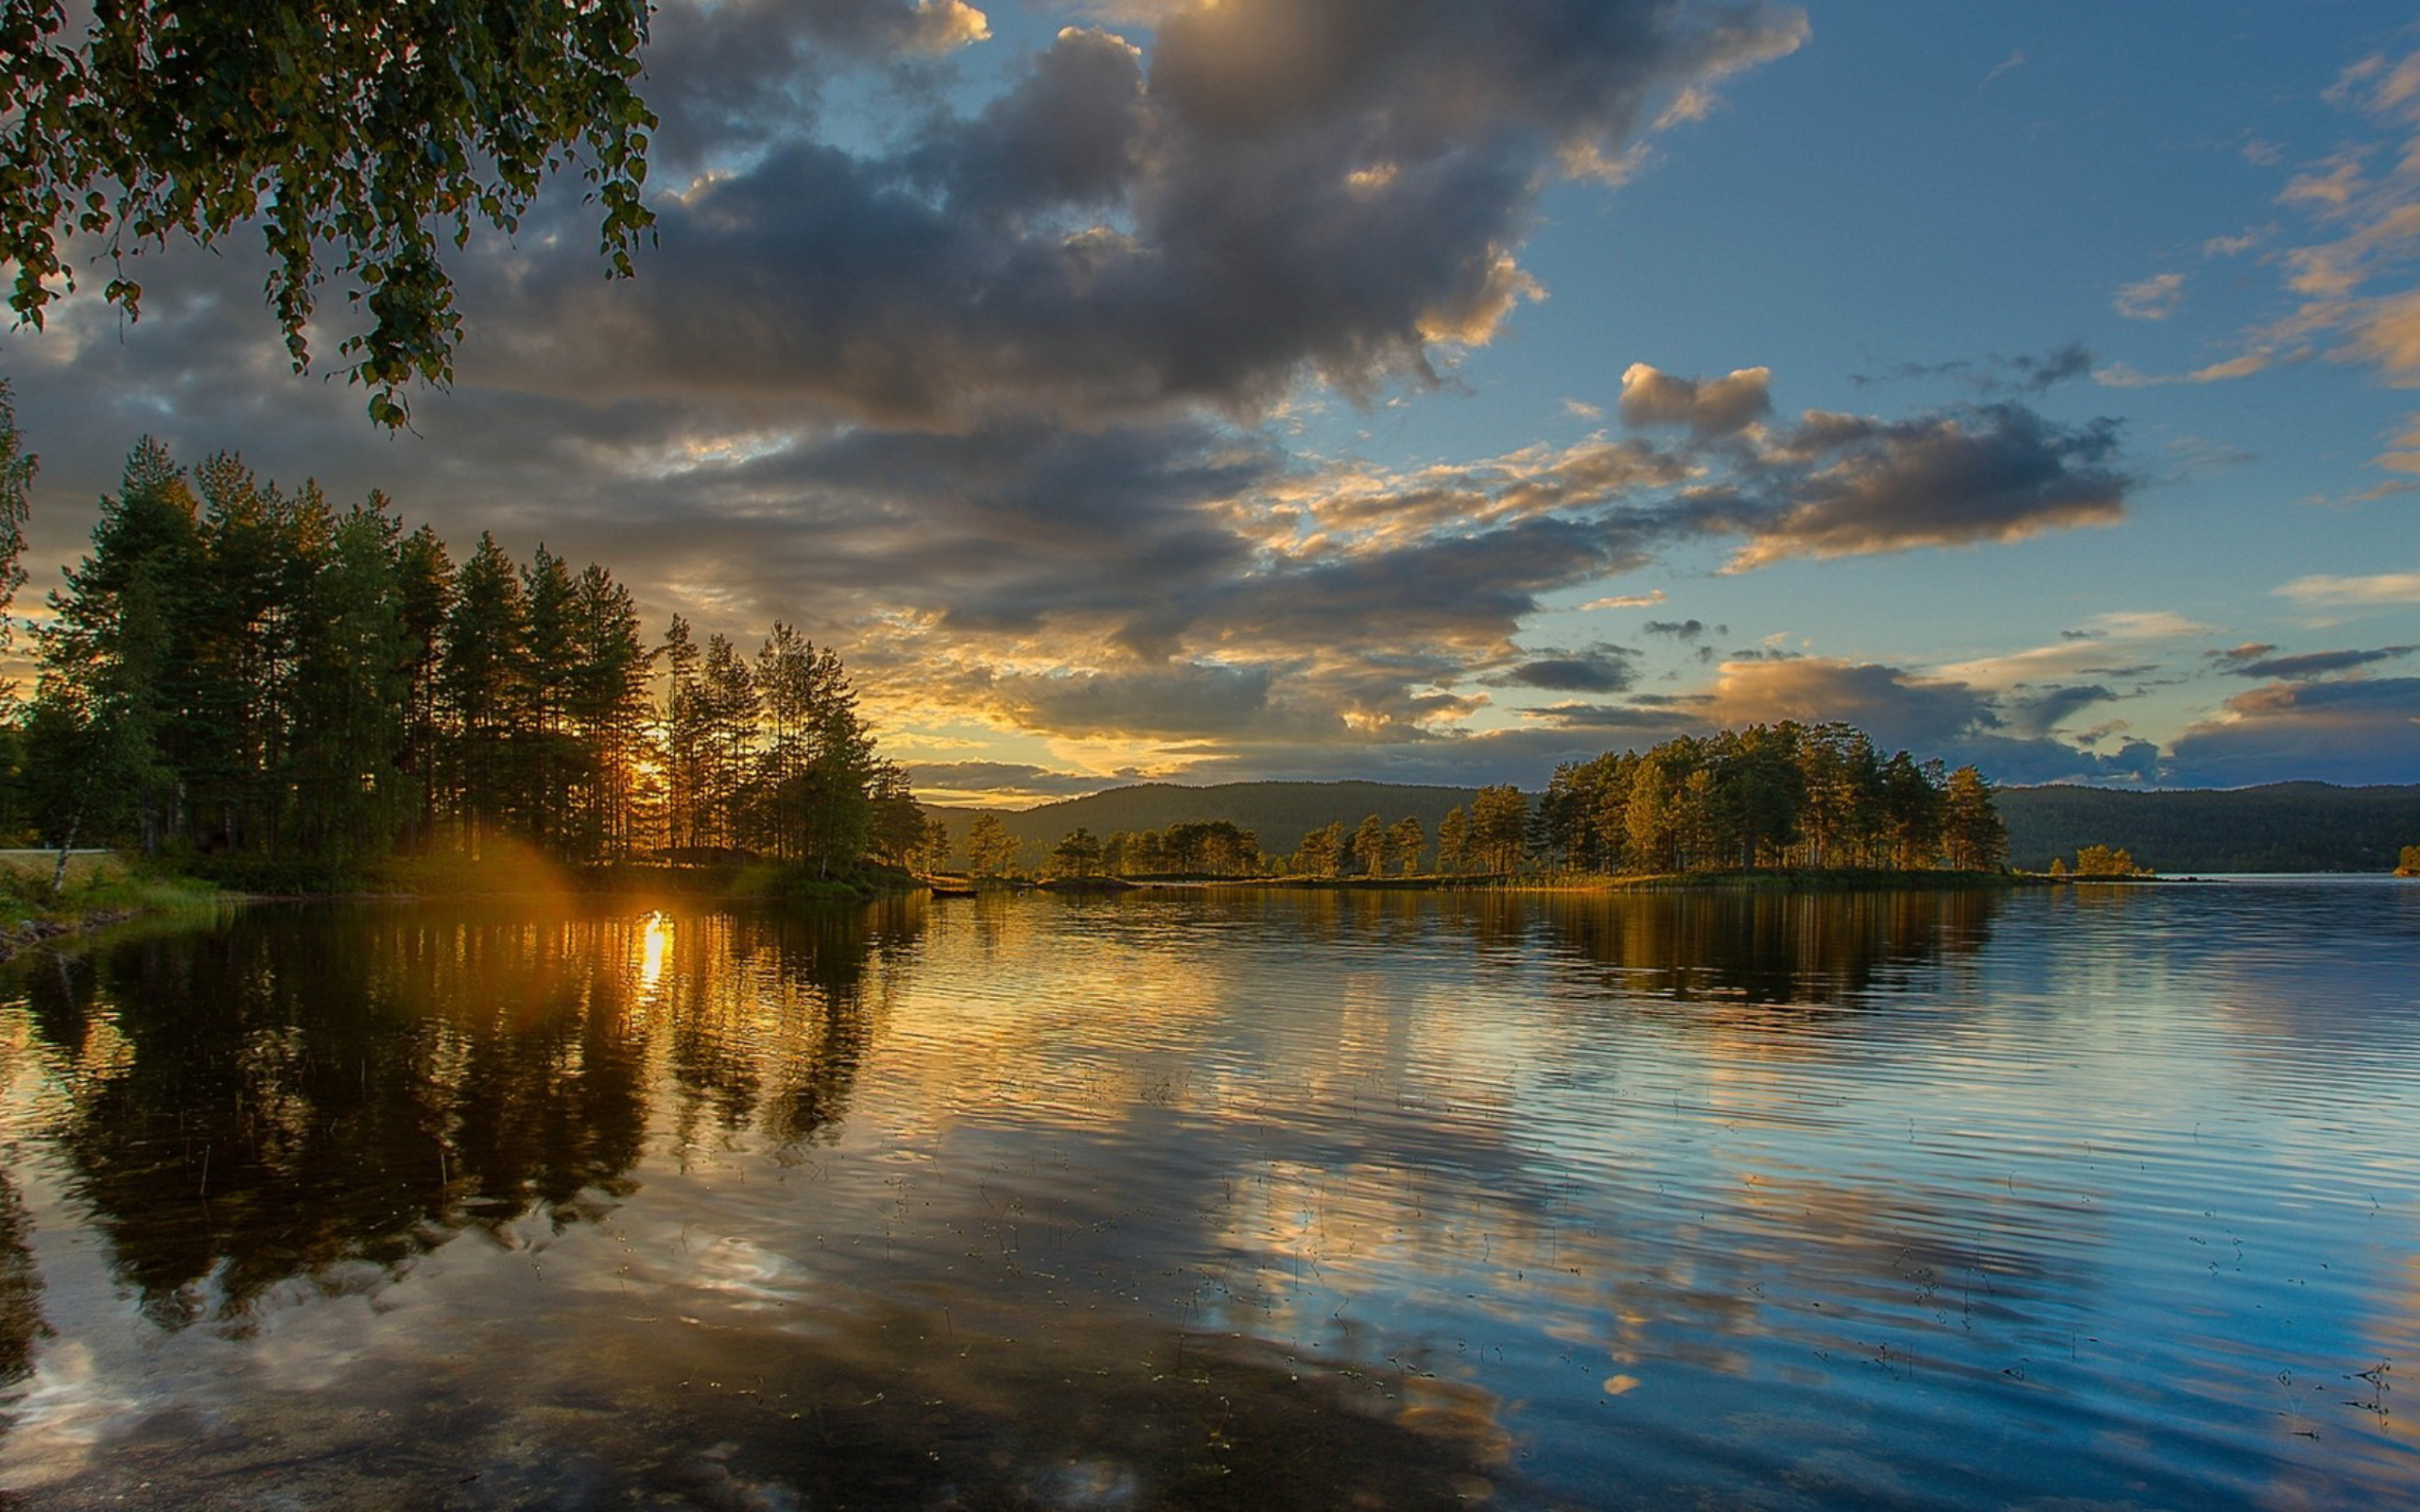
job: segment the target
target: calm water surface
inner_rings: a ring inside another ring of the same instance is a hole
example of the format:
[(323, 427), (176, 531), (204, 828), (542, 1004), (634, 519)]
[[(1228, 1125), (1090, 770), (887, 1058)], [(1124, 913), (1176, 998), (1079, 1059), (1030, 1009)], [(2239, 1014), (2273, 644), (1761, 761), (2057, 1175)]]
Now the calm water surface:
[(845, 915), (399, 907), (273, 911), (19, 960), (0, 975), (0, 1503), (209, 1506), (718, 1507), (2326, 1507), (2404, 1503), (2420, 1488), (2420, 885), (2316, 880), (1966, 895), (1554, 898), (1242, 893), (909, 902)]

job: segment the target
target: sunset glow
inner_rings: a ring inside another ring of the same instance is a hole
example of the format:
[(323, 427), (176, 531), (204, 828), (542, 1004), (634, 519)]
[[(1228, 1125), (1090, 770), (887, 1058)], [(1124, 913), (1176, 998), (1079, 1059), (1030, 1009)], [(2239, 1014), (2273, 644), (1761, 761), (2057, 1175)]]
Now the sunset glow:
[[(2420, 535), (2413, 531), (2420, 100), (2408, 10), (2377, 3), (2227, 11), (2169, 3), (2086, 11), (1571, 1), (1512, 9), (1262, 0), (873, 1), (842, 7), (669, 0), (644, 53), (654, 232), (630, 280), (599, 279), (592, 214), (573, 183), (452, 257), (465, 332), (452, 388), (415, 396), (409, 432), (382, 435), (340, 379), (288, 373), (251, 242), (144, 249), (139, 320), (104, 305), (105, 249), (70, 242), (83, 285), (0, 351), (38, 475), (22, 612), (77, 558), (136, 438), (156, 435), (188, 466), (222, 448), (288, 486), (313, 475), (339, 501), (385, 489), (406, 521), (613, 567), (656, 635), (673, 616), (749, 643), (777, 617), (846, 658), (884, 751), (933, 801), (1016, 806), (1138, 780), (1328, 779), (1541, 786), (1557, 764), (1751, 717), (1844, 718), (2006, 782), (2231, 785), (2300, 777), (2401, 782), (2420, 772)], [(333, 352), (349, 301), (330, 287), (313, 351)]]

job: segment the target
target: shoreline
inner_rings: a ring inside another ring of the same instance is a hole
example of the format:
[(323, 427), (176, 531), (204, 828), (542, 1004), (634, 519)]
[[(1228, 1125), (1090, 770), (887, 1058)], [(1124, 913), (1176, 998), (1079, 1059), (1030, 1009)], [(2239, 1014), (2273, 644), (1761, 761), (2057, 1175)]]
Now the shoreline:
[(1281, 889), (1317, 891), (1589, 894), (1663, 891), (1746, 891), (1811, 892), (1967, 890), (2060, 885), (2071, 881), (2037, 873), (1892, 869), (1805, 868), (1611, 876), (1422, 875), (1408, 877), (1322, 877), (1301, 875), (1221, 878), (1193, 877), (986, 879), (980, 883), (953, 878), (930, 888), (936, 896), (966, 896), (977, 893), (1035, 890), (1066, 894), (1108, 894), (1148, 890)]
[(1374, 893), (1459, 893), (1538, 896), (1605, 896), (1627, 893), (1782, 894), (1904, 893), (2120, 885), (2207, 885), (2212, 879), (2195, 874), (2082, 876), (2012, 870), (1999, 872), (1840, 868), (1525, 878), (1506, 876), (1320, 877), (971, 878), (907, 875), (830, 879), (749, 873), (746, 867), (683, 868), (649, 864), (610, 864), (594, 867), (563, 867), (544, 877), (523, 876), (490, 885), (466, 885), (462, 872), (424, 879), (440, 885), (414, 887), (407, 877), (377, 885), (325, 890), (226, 888), (204, 878), (178, 877), (172, 885), (210, 889), (57, 913), (35, 912), (0, 926), (0, 965), (30, 950), (129, 922), (236, 904), (474, 902), (541, 899), (664, 898), (734, 904), (845, 906), (920, 895), (936, 901), (1031, 893), (1098, 898), (1136, 893), (1264, 890)]

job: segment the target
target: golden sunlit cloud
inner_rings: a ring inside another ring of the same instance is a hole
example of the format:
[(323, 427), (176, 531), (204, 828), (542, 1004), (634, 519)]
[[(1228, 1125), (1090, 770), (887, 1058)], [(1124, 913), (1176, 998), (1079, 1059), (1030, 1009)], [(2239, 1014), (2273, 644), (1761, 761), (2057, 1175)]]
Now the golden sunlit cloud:
[(2272, 591), (2274, 594), (2311, 608), (2411, 604), (2420, 602), (2420, 572), (2399, 572), (2362, 576), (2312, 575), (2301, 577)]

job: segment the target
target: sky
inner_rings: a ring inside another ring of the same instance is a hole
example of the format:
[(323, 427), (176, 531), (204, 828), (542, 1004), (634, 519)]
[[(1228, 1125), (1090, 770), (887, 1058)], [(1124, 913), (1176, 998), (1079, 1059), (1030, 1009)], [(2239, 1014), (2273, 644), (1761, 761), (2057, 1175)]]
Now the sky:
[[(513, 235), (478, 237), (453, 261), (466, 330), (452, 387), (417, 395), (409, 433), (380, 432), (339, 370), (290, 371), (248, 243), (145, 252), (139, 321), (81, 292), (0, 342), (26, 445), (41, 455), (23, 610), (76, 558), (136, 438), (158, 436), (187, 464), (225, 449), (285, 485), (314, 477), (341, 503), (381, 489), (465, 557), (479, 536), (611, 568), (659, 627), (675, 612), (751, 647), (780, 619), (841, 653), (884, 745), (928, 800), (1016, 806), (1132, 782), (1327, 778), (1541, 787), (1558, 764), (1749, 721), (1838, 719), (2003, 782), (2184, 786), (2420, 781), (2420, 8), (2364, 2), (1704, 5), (1688, 0), (669, 0), (645, 54), (657, 237), (630, 281), (604, 278), (593, 209), (562, 182)], [(330, 288), (314, 347), (334, 353), (348, 309)]]

